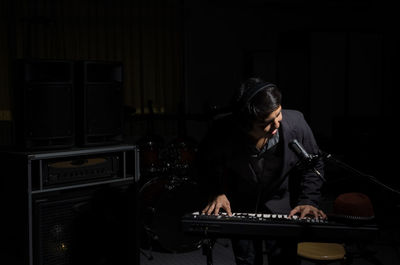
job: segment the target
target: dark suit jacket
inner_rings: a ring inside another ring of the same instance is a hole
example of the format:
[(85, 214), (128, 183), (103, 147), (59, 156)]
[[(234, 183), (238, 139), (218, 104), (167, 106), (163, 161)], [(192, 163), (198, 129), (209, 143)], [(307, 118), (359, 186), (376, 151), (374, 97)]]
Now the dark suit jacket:
[[(231, 203), (232, 212), (245, 212), (262, 211), (263, 205), (272, 213), (288, 213), (294, 206), (307, 204), (317, 206), (320, 196), (320, 189), (323, 183), (320, 177), (311, 168), (296, 166), (299, 160), (295, 153), (289, 148), (289, 144), (293, 139), (297, 139), (309, 154), (317, 154), (319, 150), (311, 129), (300, 112), (293, 110), (282, 110), (282, 119), (279, 132), (283, 163), (279, 175), (275, 176), (267, 183), (260, 183), (251, 168), (249, 163), (250, 155), (247, 149), (246, 134), (235, 121), (232, 115), (228, 115), (216, 121), (199, 147), (196, 165), (198, 182), (208, 200), (220, 194), (226, 194)], [(323, 174), (323, 162), (320, 160), (315, 162), (314, 167)]]

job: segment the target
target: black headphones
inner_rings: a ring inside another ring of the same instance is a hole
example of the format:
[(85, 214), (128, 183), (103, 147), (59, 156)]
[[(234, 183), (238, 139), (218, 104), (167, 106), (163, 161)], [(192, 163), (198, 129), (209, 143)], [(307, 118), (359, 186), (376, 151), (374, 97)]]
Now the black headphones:
[(272, 83), (266, 82), (262, 82), (258, 84), (253, 86), (247, 86), (239, 89), (243, 89), (243, 93), (237, 98), (233, 112), (239, 125), (243, 130), (247, 131), (251, 130), (252, 125), (251, 121), (248, 116), (246, 108), (247, 108), (249, 102), (262, 90), (271, 87), (276, 87), (276, 85)]
[(246, 106), (254, 97), (257, 94), (262, 90), (267, 88), (270, 87), (276, 87), (276, 85), (272, 83), (266, 82), (265, 83), (261, 83), (255, 86), (250, 87), (244, 90), (242, 95), (241, 95), (237, 101), (237, 110), (242, 111)]

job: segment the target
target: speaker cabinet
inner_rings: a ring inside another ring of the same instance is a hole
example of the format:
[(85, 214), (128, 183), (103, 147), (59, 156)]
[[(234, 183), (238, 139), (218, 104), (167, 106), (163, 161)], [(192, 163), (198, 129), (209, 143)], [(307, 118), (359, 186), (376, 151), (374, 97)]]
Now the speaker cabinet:
[(16, 137), (16, 141), (17, 145), (27, 149), (50, 149), (70, 147), (75, 144), (74, 96), (73, 77), (73, 62), (69, 61), (49, 60), (17, 60), (17, 66), (14, 99), (14, 106)]
[[(10, 264), (51, 265), (78, 265), (82, 264), (105, 265), (139, 264), (137, 207), (136, 203), (137, 192), (136, 184), (138, 177), (138, 151), (135, 146), (121, 145), (113, 146), (72, 149), (65, 151), (19, 153), (1, 152), (1, 161), (4, 172), (1, 189), (1, 208), (4, 212), (1, 229), (2, 241), (7, 243), (0, 247), (4, 251), (2, 258)], [(99, 178), (92, 177), (97, 172)]]
[(84, 61), (76, 62), (75, 72), (76, 80), (75, 84), (76, 88), (76, 95), (77, 109), (76, 113), (77, 143), (81, 146), (88, 146), (120, 143), (123, 139), (123, 70), (122, 63), (116, 62)]

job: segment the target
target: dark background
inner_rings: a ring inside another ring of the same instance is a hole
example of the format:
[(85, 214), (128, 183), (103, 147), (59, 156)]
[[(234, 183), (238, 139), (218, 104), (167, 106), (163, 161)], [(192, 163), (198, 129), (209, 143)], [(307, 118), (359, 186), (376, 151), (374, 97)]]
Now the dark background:
[[(159, 136), (168, 142), (182, 134), (182, 121), (188, 137), (198, 142), (207, 130), (213, 115), (226, 107), (234, 91), (246, 77), (257, 76), (277, 84), (283, 92), (283, 107), (297, 109), (303, 112), (313, 131), (321, 148), (352, 167), (396, 189), (400, 189), (397, 155), (397, 98), (399, 61), (398, 13), (392, 4), (385, 1), (371, 0), (327, 1), (264, 0), (214, 1), (165, 0), (67, 1), (1, 1), (1, 13), (0, 130), (0, 144), (8, 147), (14, 144), (13, 108), (15, 83), (12, 79), (15, 59), (34, 58), (45, 59), (119, 61), (124, 65), (124, 142), (135, 143), (145, 135), (151, 133)], [(328, 165), (327, 177), (331, 184), (326, 189), (336, 194), (347, 191), (362, 191), (372, 197), (378, 210), (388, 214), (399, 199), (397, 195), (353, 173)], [(150, 115), (149, 100), (153, 103), (155, 115)]]
[[(399, 180), (397, 176), (397, 158), (393, 153), (396, 148), (396, 117), (395, 113), (398, 64), (398, 18), (388, 3), (379, 1), (244, 1), (230, 6), (227, 1), (217, 4), (210, 0), (207, 6), (187, 3), (185, 15), (186, 50), (185, 63), (188, 110), (195, 113), (205, 103), (219, 107), (224, 105), (229, 99), (230, 93), (244, 77), (255, 75), (276, 83), (283, 92), (283, 107), (301, 110), (310, 124), (322, 150), (332, 154), (342, 161), (366, 174), (372, 175), (392, 187), (399, 188)], [(328, 178), (340, 180), (337, 185), (330, 183), (339, 192), (355, 190), (366, 192), (385, 205), (394, 201), (386, 191), (362, 178), (355, 178), (353, 173), (349, 174), (333, 166), (328, 168)]]
[[(174, 0), (134, 1), (27, 1), (6, 1), (2, 0), (2, 34), (1, 117), (1, 144), (8, 145), (14, 141), (13, 116), (15, 101), (20, 100), (13, 98), (15, 83), (11, 77), (14, 73), (14, 60), (28, 58), (68, 60), (93, 60), (122, 62), (124, 66), (123, 84), (124, 82), (125, 140), (133, 144), (151, 130), (167, 142), (183, 132), (179, 114), (185, 114), (183, 126), (189, 136), (199, 142), (207, 130), (211, 115), (226, 107), (234, 90), (246, 77), (257, 76), (277, 84), (283, 92), (283, 107), (302, 111), (313, 130), (322, 150), (332, 154), (357, 169), (395, 187), (399, 187), (396, 162), (396, 91), (398, 84), (398, 17), (392, 5), (385, 1), (368, 0), (332, 1), (255, 0), (241, 1), (178, 1)], [(155, 116), (149, 116), (149, 100), (153, 103)]]

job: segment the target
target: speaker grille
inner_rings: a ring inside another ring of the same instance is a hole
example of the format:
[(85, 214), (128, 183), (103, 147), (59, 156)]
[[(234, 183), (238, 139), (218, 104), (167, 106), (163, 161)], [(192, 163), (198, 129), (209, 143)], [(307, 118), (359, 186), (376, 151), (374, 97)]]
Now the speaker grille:
[(123, 142), (123, 67), (121, 62), (85, 61), (76, 62), (75, 73), (75, 92), (77, 105), (76, 117), (77, 139), (77, 143), (84, 146), (104, 144), (115, 144)]
[(74, 106), (73, 61), (43, 60), (30, 60), (20, 59), (17, 64), (17, 71), (15, 83), (14, 108), (15, 113), (16, 141), (18, 145), (30, 149), (50, 149), (73, 146), (75, 142), (75, 125)]
[(37, 244), (36, 244), (38, 256), (38, 264), (43, 265), (69, 265), (72, 236), (74, 229), (75, 221), (80, 213), (79, 212), (78, 206), (83, 204), (89, 200), (88, 196), (83, 197), (58, 201), (36, 201), (37, 211), (36, 219), (37, 231)]
[(122, 89), (120, 85), (102, 84), (104, 85), (87, 85), (86, 109), (87, 117), (87, 123), (86, 130), (87, 135), (114, 135), (122, 133)]
[(73, 112), (73, 94), (71, 85), (60, 85), (56, 86), (52, 85), (38, 85), (36, 86), (30, 86), (26, 89), (27, 107), (27, 133), (29, 138), (48, 138), (46, 139), (57, 138), (72, 137), (73, 133), (72, 129), (74, 125)]
[(35, 241), (33, 242), (34, 252), (34, 265), (85, 265), (89, 264), (104, 265), (122, 265), (134, 258), (135, 250), (132, 227), (135, 225), (133, 219), (133, 187), (126, 184), (105, 185), (69, 192), (64, 190), (65, 194), (48, 194), (45, 199), (36, 199), (34, 204), (33, 229)]

